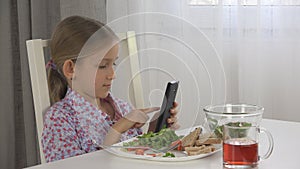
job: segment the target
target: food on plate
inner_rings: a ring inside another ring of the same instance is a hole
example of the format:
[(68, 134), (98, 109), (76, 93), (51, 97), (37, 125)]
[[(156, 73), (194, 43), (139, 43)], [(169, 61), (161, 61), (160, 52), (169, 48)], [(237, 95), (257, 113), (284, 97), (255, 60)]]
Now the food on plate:
[(165, 155), (161, 156), (164, 157), (175, 157), (175, 155), (174, 154), (170, 152), (166, 152)]
[[(186, 156), (192, 156), (202, 154), (210, 153), (215, 151), (216, 149), (215, 145), (223, 143), (222, 142), (221, 138), (217, 138), (215, 134), (207, 133), (202, 133), (202, 128), (198, 127), (184, 137), (176, 135), (175, 131), (168, 128), (163, 128), (160, 132), (156, 133), (152, 133), (152, 132), (138, 136), (135, 140), (128, 142), (123, 143), (123, 147), (132, 147), (124, 149), (126, 151), (131, 151), (137, 155), (145, 155), (155, 157), (173, 157), (177, 156), (176, 153), (182, 154), (186, 154)], [(172, 149), (165, 153), (157, 153), (155, 150), (154, 153), (152, 149), (161, 150), (167, 147), (172, 147)], [(173, 150), (173, 149), (177, 147), (177, 150)], [(140, 148), (144, 146), (146, 148)], [(131, 148), (136, 147), (138, 148)], [(180, 151), (181, 153), (177, 152)]]
[(151, 132), (137, 137), (137, 140), (134, 140), (130, 142), (123, 143), (123, 146), (131, 146), (129, 147), (136, 146), (143, 146), (148, 147), (159, 150), (160, 149), (164, 147), (168, 147), (171, 143), (181, 138), (177, 135), (176, 135), (175, 131), (170, 129), (171, 128), (165, 128), (163, 129), (157, 133), (155, 133)]
[(183, 138), (182, 141), (182, 145), (183, 143), (183, 141), (185, 141), (185, 145), (183, 145), (182, 146), (186, 152), (188, 156), (198, 155), (201, 154), (210, 153), (216, 150), (214, 144), (221, 144), (222, 142), (222, 140), (218, 138), (216, 138), (214, 134), (204, 133), (203, 135), (201, 128), (196, 128), (195, 130), (188, 135)]
[(181, 142), (182, 140), (182, 144), (183, 150), (185, 147), (189, 147), (194, 146), (195, 142), (201, 133), (202, 132), (202, 128), (198, 127), (200, 128), (197, 128), (189, 134), (182, 139)]
[(203, 145), (214, 144), (221, 144), (222, 142), (223, 141), (219, 138), (203, 138), (205, 139), (200, 139), (196, 140), (195, 145), (199, 146)]
[(146, 150), (143, 149), (136, 149), (135, 152), (136, 155), (144, 155), (144, 151)]
[[(189, 156), (203, 154), (209, 153), (215, 151), (215, 147), (212, 145), (207, 145), (209, 146), (203, 145), (199, 147), (188, 147), (187, 146), (186, 151)], [(189, 149), (190, 148), (192, 149)]]
[(162, 154), (154, 153), (147, 153), (146, 155), (154, 157), (159, 156)]

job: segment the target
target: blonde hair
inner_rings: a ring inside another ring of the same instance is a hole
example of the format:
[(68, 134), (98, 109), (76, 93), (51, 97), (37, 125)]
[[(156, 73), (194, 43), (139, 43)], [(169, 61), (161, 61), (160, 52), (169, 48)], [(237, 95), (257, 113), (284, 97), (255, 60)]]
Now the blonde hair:
[[(64, 98), (67, 91), (68, 85), (67, 80), (62, 72), (62, 68), (65, 61), (70, 59), (75, 62), (80, 52), (85, 44), (88, 40), (94, 33), (105, 25), (98, 21), (88, 18), (80, 16), (71, 16), (61, 21), (56, 27), (52, 35), (51, 40), (50, 47), (50, 51), (53, 63), (57, 66), (55, 69), (49, 67), (48, 74), (48, 82), (50, 98), (52, 104)], [(108, 28), (108, 26), (107, 29), (112, 30)]]

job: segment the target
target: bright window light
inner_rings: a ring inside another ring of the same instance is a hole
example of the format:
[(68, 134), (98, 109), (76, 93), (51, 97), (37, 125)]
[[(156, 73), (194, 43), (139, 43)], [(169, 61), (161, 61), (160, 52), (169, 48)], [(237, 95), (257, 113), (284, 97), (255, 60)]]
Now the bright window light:
[(189, 5), (205, 5), (203, 6), (208, 5), (217, 5), (218, 4), (218, 0), (189, 0)]
[(300, 5), (300, 0), (221, 0), (189, 0), (189, 5), (195, 5), (204, 6), (217, 5), (220, 3), (222, 3), (222, 5), (239, 5), (250, 6), (257, 5), (260, 3), (261, 5), (272, 6), (295, 6)]

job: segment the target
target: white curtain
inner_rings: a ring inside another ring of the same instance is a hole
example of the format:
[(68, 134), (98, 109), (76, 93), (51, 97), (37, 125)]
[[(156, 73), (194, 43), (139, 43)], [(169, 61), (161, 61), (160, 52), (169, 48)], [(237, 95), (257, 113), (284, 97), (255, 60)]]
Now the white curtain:
[[(162, 67), (181, 81), (181, 89), (178, 98), (181, 104), (181, 109), (180, 119), (183, 124), (191, 123), (195, 114), (200, 112), (204, 105), (223, 102), (230, 103), (244, 103), (255, 104), (265, 107), (264, 117), (285, 120), (300, 121), (300, 112), (296, 106), (300, 101), (300, 56), (300, 30), (300, 6), (262, 5), (265, 1), (259, 0), (253, 5), (245, 5), (240, 1), (236, 1), (230, 5), (223, 5), (227, 0), (220, 1), (217, 5), (204, 6), (190, 5), (188, 0), (142, 1), (129, 0), (123, 1), (109, 0), (107, 4), (107, 22), (109, 23), (126, 18), (122, 25), (116, 24), (114, 30), (119, 31), (134, 30), (144, 35), (139, 41), (141, 64), (143, 68), (153, 66)], [(148, 81), (146, 85), (145, 99), (157, 91), (162, 95), (164, 89), (165, 81), (173, 78), (165, 78), (157, 73), (154, 77), (144, 75), (144, 80)], [(158, 32), (162, 34), (175, 35), (181, 40), (176, 41), (160, 36), (155, 38), (144, 34), (146, 32)], [(157, 94), (154, 99), (150, 97), (150, 102), (155, 102), (156, 106), (161, 102)], [(211, 47), (207, 41), (211, 41), (216, 49), (216, 53), (206, 49)], [(197, 60), (191, 49), (195, 49), (202, 61)], [(177, 59), (170, 60), (171, 53), (175, 54)], [(193, 26), (201, 30), (204, 34), (199, 33)], [(188, 48), (181, 43), (177, 42), (187, 42)], [(151, 14), (159, 11), (160, 15)], [(137, 15), (140, 17), (131, 17)], [(153, 48), (157, 50), (149, 50)]]
[[(227, 100), (230, 101), (256, 104), (265, 107), (265, 117), (285, 120), (300, 121), (299, 109), (295, 106), (300, 103), (299, 97), (300, 95), (300, 67), (300, 60), (299, 56), (300, 52), (300, 21), (299, 15), (300, 13), (300, 7), (291, 5), (287, 6), (279, 5), (279, 1), (272, 6), (261, 5), (267, 2), (262, 0), (251, 6), (243, 6), (240, 1), (235, 5), (230, 6), (220, 5), (214, 7), (210, 6), (191, 6), (187, 7), (184, 17), (192, 22), (197, 24), (198, 27), (207, 31), (218, 50), (221, 53), (227, 77), (227, 89), (228, 93)], [(202, 16), (201, 19), (194, 16)]]

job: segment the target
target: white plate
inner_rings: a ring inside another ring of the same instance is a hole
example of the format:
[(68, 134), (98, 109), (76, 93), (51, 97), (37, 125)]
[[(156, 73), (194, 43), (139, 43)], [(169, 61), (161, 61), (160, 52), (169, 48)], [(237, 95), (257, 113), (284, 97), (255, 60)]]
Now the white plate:
[[(171, 162), (180, 161), (187, 161), (196, 159), (200, 159), (214, 154), (222, 150), (222, 145), (220, 144), (216, 145), (214, 145), (216, 149), (214, 152), (209, 153), (205, 154), (201, 154), (192, 156), (188, 156), (185, 152), (179, 151), (172, 151), (172, 153), (176, 156), (174, 157), (160, 157), (162, 156), (153, 157), (149, 155), (137, 155), (133, 152), (127, 152), (125, 151), (121, 148), (112, 148), (104, 149), (107, 151), (115, 155), (128, 158), (140, 159), (144, 160), (159, 161)], [(182, 130), (180, 131), (176, 131), (176, 134), (179, 135), (186, 135), (195, 128)], [(128, 142), (136, 139), (137, 138), (133, 138), (120, 143), (114, 144), (117, 146), (122, 146), (124, 142)]]

